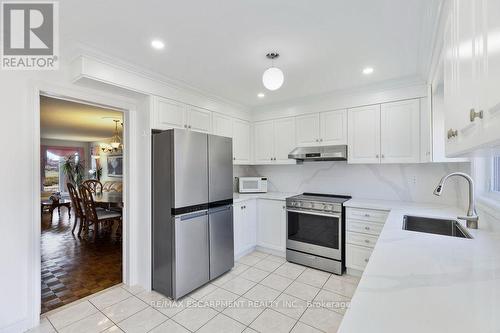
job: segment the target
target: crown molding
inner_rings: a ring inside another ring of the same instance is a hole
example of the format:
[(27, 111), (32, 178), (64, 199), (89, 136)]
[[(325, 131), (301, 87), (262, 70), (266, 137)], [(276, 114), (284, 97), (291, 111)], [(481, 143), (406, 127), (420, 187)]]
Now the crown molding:
[[(250, 111), (250, 107), (234, 101), (203, 90), (189, 84), (183, 81), (174, 79), (151, 71), (126, 61), (117, 57), (113, 57), (87, 45), (79, 43), (77, 43), (69, 47), (67, 57), (71, 59), (70, 63), (74, 63), (78, 59), (83, 57), (94, 60), (113, 68), (133, 74), (160, 84), (174, 90), (181, 91), (197, 96), (217, 104), (224, 104), (230, 107), (246, 112)], [(151, 92), (135, 90), (138, 92), (149, 94)]]

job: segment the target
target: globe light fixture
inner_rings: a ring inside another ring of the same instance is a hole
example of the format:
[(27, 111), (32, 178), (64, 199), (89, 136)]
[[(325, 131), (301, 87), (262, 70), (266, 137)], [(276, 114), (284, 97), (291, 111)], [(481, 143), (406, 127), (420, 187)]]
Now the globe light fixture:
[(266, 70), (263, 74), (262, 79), (263, 84), (265, 88), (271, 91), (274, 91), (278, 89), (283, 85), (284, 81), (284, 75), (281, 69), (274, 67), (274, 59), (279, 57), (279, 53), (269, 53), (265, 56), (272, 61), (271, 67)]

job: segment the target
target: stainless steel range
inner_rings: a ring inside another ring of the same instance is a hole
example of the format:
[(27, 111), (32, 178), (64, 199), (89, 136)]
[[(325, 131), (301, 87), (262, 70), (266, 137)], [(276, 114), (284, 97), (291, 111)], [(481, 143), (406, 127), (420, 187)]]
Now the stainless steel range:
[(287, 213), (287, 248), (286, 255), (287, 261), (293, 262), (341, 275), (345, 270), (345, 210), (343, 203), (352, 198), (348, 196), (333, 195), (310, 193), (303, 194), (286, 199)]

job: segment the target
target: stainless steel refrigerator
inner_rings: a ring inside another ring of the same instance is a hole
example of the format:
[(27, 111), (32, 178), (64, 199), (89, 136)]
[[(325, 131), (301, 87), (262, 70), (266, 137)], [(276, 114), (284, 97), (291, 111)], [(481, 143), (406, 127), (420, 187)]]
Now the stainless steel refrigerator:
[(152, 275), (153, 289), (173, 299), (178, 299), (231, 269), (234, 265), (233, 206), (232, 139), (224, 137), (177, 129), (163, 131), (153, 131), (152, 142), (152, 242), (153, 271)]

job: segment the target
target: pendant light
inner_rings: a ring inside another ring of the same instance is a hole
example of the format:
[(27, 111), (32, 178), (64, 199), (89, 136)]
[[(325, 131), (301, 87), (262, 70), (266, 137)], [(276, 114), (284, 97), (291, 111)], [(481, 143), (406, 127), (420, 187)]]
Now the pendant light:
[(110, 144), (113, 149), (118, 149), (121, 147), (122, 143), (121, 141), (122, 141), (118, 131), (118, 127), (117, 127), (120, 120), (116, 119), (112, 119), (115, 123), (115, 131), (110, 143)]
[(274, 91), (278, 89), (283, 85), (284, 79), (284, 75), (281, 69), (274, 67), (274, 60), (280, 56), (277, 52), (272, 52), (274, 53), (269, 53), (265, 56), (272, 61), (272, 66), (263, 73), (262, 80), (264, 87), (269, 90)]

